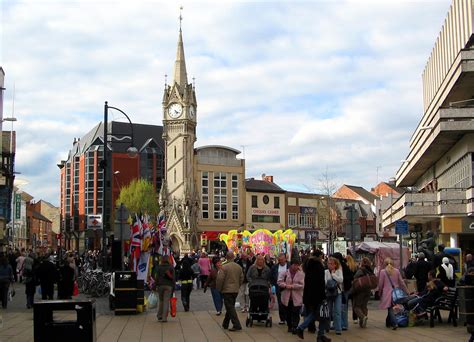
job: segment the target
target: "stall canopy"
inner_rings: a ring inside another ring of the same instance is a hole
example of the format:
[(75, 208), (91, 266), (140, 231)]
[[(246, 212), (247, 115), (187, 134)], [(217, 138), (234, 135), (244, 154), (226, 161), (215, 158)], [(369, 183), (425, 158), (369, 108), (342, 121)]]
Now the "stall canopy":
[[(393, 261), (396, 268), (400, 269), (400, 245), (397, 243), (370, 241), (372, 242), (363, 242), (357, 245), (356, 246), (356, 253), (366, 253), (374, 255), (374, 263), (377, 271), (384, 268), (384, 262), (385, 258), (390, 257)], [(403, 247), (403, 263), (402, 267), (406, 267), (408, 263), (410, 256), (410, 252), (407, 247)]]

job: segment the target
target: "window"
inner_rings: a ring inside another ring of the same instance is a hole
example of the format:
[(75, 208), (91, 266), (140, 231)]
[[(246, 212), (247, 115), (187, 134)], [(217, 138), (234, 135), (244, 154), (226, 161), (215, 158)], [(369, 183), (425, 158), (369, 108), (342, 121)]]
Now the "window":
[(232, 188), (231, 192), (232, 200), (232, 219), (236, 221), (239, 217), (239, 210), (238, 191), (238, 175), (234, 174), (230, 177), (232, 177), (232, 183), (231, 181)]
[(312, 214), (300, 214), (299, 221), (299, 226), (302, 228), (310, 228), (314, 227), (314, 215)]
[(174, 183), (176, 183), (176, 169), (174, 169)]
[(174, 147), (174, 159), (178, 158), (177, 157), (177, 149), (175, 145)]
[(288, 216), (288, 226), (291, 227), (296, 227), (297, 224), (295, 223), (297, 222), (296, 218), (296, 214), (294, 213), (289, 213)]
[(258, 208), (258, 201), (257, 196), (253, 195), (252, 196), (252, 208)]
[(252, 215), (252, 222), (263, 223), (280, 223), (280, 216), (261, 215)]
[(269, 203), (269, 197), (266, 195), (264, 195), (263, 198), (263, 202), (265, 205)]
[(280, 207), (280, 198), (277, 196), (275, 196), (274, 199), (274, 207), (275, 209), (279, 209)]
[(203, 219), (208, 219), (209, 217), (209, 195), (208, 197), (209, 189), (208, 187), (209, 183), (209, 176), (208, 172), (202, 172), (201, 181), (201, 201), (202, 205), (201, 210)]
[(222, 220), (227, 219), (227, 195), (226, 188), (227, 184), (226, 179), (226, 173), (218, 172), (214, 174), (214, 219), (218, 219)]

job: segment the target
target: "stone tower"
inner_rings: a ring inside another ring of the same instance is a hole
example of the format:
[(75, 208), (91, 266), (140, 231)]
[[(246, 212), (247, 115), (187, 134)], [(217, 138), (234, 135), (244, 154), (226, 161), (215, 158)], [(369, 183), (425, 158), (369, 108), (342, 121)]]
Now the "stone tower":
[(194, 178), (194, 144), (196, 140), (196, 121), (197, 106), (194, 85), (188, 83), (181, 28), (180, 27), (173, 80), (170, 85), (165, 85), (162, 103), (163, 111), (163, 137), (165, 144), (165, 157), (166, 163), (165, 179), (160, 195), (160, 203), (165, 210), (168, 231), (174, 251), (179, 249), (181, 254), (187, 253), (197, 246), (197, 218), (199, 205)]

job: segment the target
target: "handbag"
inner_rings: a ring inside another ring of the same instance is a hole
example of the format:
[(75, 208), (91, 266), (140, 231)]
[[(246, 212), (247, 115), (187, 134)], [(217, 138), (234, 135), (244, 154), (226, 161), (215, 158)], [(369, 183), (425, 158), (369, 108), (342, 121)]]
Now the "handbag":
[(392, 303), (395, 304), (396, 304), (407, 297), (408, 296), (403, 289), (399, 288), (395, 288), (388, 272), (386, 270), (386, 273), (392, 287)]
[(362, 276), (354, 279), (352, 285), (354, 292), (360, 292), (375, 289), (378, 285), (378, 281), (377, 277), (373, 274), (366, 274)]
[(327, 300), (323, 300), (319, 307), (319, 311), (318, 314), (319, 318), (324, 319), (329, 319), (330, 317), (330, 313), (329, 306)]
[(177, 306), (177, 299), (174, 293), (173, 292), (173, 297), (170, 298), (170, 313), (171, 317), (175, 317), (176, 316)]

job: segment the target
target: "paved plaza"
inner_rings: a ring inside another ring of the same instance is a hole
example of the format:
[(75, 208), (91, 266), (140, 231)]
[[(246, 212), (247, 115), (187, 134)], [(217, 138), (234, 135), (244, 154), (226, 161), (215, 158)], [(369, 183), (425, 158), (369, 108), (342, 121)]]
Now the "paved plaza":
[[(297, 337), (286, 332), (286, 326), (278, 325), (278, 313), (274, 310), (273, 317), (274, 325), (270, 328), (257, 324), (250, 328), (245, 327), (245, 314), (239, 312), (240, 319), (244, 328), (239, 332), (230, 332), (221, 328), (223, 316), (216, 316), (213, 308), (210, 292), (204, 293), (200, 290), (193, 290), (191, 300), (191, 312), (183, 312), (178, 293), (178, 315), (174, 318), (170, 318), (167, 323), (158, 323), (156, 319), (156, 309), (146, 313), (128, 316), (116, 316), (108, 309), (107, 298), (97, 299), (97, 341), (101, 342), (130, 341), (152, 342), (161, 341), (273, 341), (300, 341)], [(443, 315), (443, 323), (430, 328), (428, 322), (422, 326), (407, 328), (400, 328), (395, 331), (385, 328), (385, 320), (386, 312), (377, 309), (377, 302), (371, 302), (369, 310), (369, 321), (366, 329), (362, 329), (351, 322), (348, 331), (344, 331), (341, 336), (336, 336), (334, 332), (327, 334), (334, 341), (395, 341), (399, 342), (410, 341), (469, 341), (469, 336), (464, 326), (454, 327), (446, 322), (447, 315)], [(0, 329), (0, 342), (26, 342), (33, 341), (33, 311), (22, 308), (23, 291), (17, 291), (17, 295), (7, 310), (1, 310), (0, 314), (3, 319), (3, 325)], [(305, 341), (315, 341), (315, 335), (305, 332)], [(56, 316), (61, 319), (72, 318), (59, 315)]]

